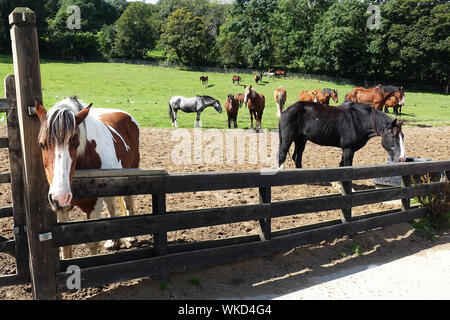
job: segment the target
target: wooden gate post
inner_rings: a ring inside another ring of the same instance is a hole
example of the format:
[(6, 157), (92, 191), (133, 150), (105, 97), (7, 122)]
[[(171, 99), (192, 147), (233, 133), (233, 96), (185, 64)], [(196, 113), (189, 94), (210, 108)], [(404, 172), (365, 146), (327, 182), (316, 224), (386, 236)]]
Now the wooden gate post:
[(26, 223), (25, 207), (23, 170), (19, 124), (18, 117), (16, 100), (15, 79), (14, 75), (8, 75), (4, 80), (5, 96), (7, 100), (13, 102), (7, 113), (7, 126), (9, 146), (9, 157), (11, 181), (11, 188), (13, 208), (13, 212), (15, 247), (16, 269), (19, 280), (29, 282), (28, 253), (28, 246), (25, 227)]
[(53, 244), (53, 240), (40, 241), (50, 238), (45, 236), (51, 235), (52, 230), (55, 219), (55, 213), (51, 210), (47, 199), (48, 185), (42, 163), (42, 158), (37, 139), (40, 127), (40, 122), (37, 116), (33, 114), (29, 108), (34, 106), (35, 97), (42, 101), (40, 66), (37, 32), (35, 25), (36, 17), (35, 13), (27, 8), (17, 8), (9, 15), (16, 89), (16, 95), (21, 138), (25, 192), (25, 207), (27, 222), (27, 234), (29, 249), (29, 260), (33, 298), (38, 299), (56, 299), (56, 275)]

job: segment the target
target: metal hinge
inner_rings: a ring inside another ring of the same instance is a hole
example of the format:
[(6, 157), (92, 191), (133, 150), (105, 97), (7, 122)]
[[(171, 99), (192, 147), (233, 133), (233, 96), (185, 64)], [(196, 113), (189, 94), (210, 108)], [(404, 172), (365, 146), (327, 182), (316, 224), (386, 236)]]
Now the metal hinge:
[(41, 242), (51, 240), (52, 238), (52, 232), (49, 232), (45, 233), (39, 234), (39, 239)]

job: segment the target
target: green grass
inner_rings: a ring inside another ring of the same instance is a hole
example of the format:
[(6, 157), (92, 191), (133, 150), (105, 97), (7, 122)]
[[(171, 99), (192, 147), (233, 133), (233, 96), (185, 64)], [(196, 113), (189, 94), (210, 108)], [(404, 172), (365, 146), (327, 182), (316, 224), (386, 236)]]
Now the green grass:
[[(208, 72), (209, 82), (208, 87), (204, 88), (199, 80), (201, 72), (185, 71), (171, 68), (113, 63), (75, 63), (42, 59), (41, 64), (41, 72), (44, 103), (47, 109), (57, 101), (66, 96), (76, 95), (87, 103), (93, 102), (94, 107), (119, 108), (131, 113), (137, 120), (141, 127), (171, 127), (168, 112), (168, 101), (171, 96), (178, 95), (190, 97), (197, 95), (210, 95), (220, 100), (223, 105), (229, 93), (243, 93), (243, 84), (252, 85), (258, 92), (266, 96), (266, 104), (262, 124), (263, 128), (276, 128), (278, 120), (272, 92), (281, 85), (288, 91), (287, 106), (296, 102), (299, 91), (327, 87), (337, 89), (339, 94), (339, 104), (343, 101), (345, 94), (351, 90), (352, 86), (319, 81), (295, 79), (283, 79), (269, 80), (263, 77), (263, 84), (254, 85), (254, 75), (242, 74), (241, 86), (233, 85), (231, 79), (232, 73), (218, 73)], [(406, 87), (406, 104), (403, 108), (404, 116), (398, 117), (406, 120), (410, 125), (425, 126), (450, 125), (450, 96), (418, 92), (409, 92)], [(226, 112), (219, 114), (212, 108), (208, 108), (201, 114), (202, 128), (227, 128)], [(0, 78), (13, 73), (12, 58), (7, 55), (0, 55)], [(178, 112), (178, 123), (180, 127), (193, 128), (196, 115)], [(250, 127), (250, 115), (244, 106), (238, 114), (238, 127), (243, 128)], [(1, 80), (0, 89), (3, 93), (3, 82)]]

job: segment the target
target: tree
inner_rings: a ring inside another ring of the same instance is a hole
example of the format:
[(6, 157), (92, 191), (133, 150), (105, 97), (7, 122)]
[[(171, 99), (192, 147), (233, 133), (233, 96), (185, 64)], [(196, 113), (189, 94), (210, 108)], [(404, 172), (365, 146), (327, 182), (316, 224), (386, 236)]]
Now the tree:
[(156, 41), (158, 34), (155, 24), (155, 12), (153, 5), (140, 2), (131, 2), (115, 24), (116, 34), (114, 49), (118, 56), (122, 57), (142, 59), (146, 57), (147, 51), (152, 50), (155, 46)]
[(166, 53), (170, 58), (175, 57), (184, 65), (194, 66), (205, 61), (205, 57), (207, 54), (207, 49), (210, 44), (206, 26), (199, 17), (195, 16), (184, 7), (173, 12), (168, 18), (161, 37), (161, 42)]

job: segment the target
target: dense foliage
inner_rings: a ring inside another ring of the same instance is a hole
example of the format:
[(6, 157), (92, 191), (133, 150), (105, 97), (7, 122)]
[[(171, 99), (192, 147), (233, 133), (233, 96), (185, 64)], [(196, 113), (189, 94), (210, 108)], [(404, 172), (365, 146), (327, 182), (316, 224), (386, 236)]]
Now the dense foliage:
[[(10, 52), (8, 15), (16, 6), (27, 6), (34, 10), (38, 17), (37, 26), (40, 39), (41, 54), (48, 57), (101, 59), (115, 57), (145, 59), (154, 58), (151, 52), (156, 49), (171, 63), (193, 66), (239, 67), (264, 69), (275, 67), (307, 73), (324, 74), (340, 77), (402, 83), (412, 82), (436, 85), (448, 85), (450, 70), (450, 3), (446, 0), (295, 0), (159, 0), (157, 4), (119, 0), (0, 0), (0, 52)], [(81, 19), (80, 28), (70, 29), (66, 25), (72, 13), (68, 7), (74, 5), (79, 6)], [(380, 17), (378, 28), (369, 28), (367, 22), (374, 17), (375, 12), (367, 9), (376, 4)]]

